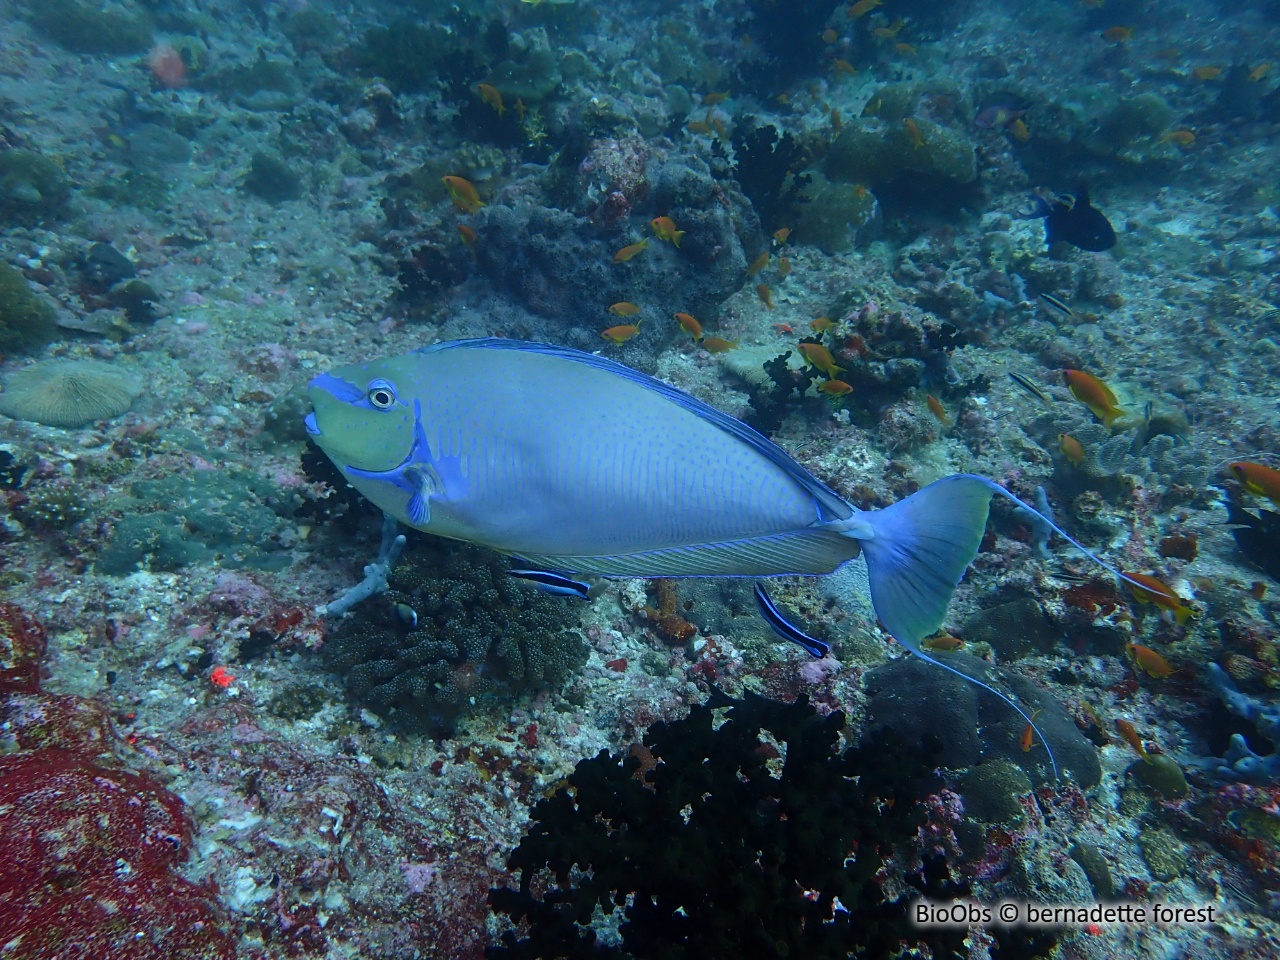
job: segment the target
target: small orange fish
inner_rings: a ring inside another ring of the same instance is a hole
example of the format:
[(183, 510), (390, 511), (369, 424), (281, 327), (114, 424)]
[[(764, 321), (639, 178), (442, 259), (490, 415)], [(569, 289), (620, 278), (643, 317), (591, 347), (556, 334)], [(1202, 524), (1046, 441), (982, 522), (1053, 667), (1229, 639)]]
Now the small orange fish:
[(892, 39), (896, 37), (901, 30), (906, 24), (906, 20), (901, 18), (887, 25), (877, 27), (872, 30), (872, 35), (880, 39)]
[(838, 397), (847, 395), (853, 391), (853, 387), (845, 381), (835, 379), (831, 379), (824, 382), (817, 387), (818, 390), (829, 396)]
[(625, 301), (621, 301), (613, 304), (608, 308), (610, 312), (620, 317), (627, 318), (635, 316), (640, 313), (640, 307), (632, 302)]
[(1274, 66), (1269, 62), (1265, 62), (1252, 69), (1248, 76), (1251, 81), (1259, 82), (1266, 78), (1271, 72)]
[(837, 32), (831, 28), (826, 28), (821, 35), (822, 40), (829, 45), (835, 43), (838, 38)]
[(842, 118), (839, 110), (833, 107), (830, 112), (830, 118), (833, 130), (838, 132), (842, 126)]
[(737, 341), (732, 341), (718, 337), (712, 336), (710, 337), (704, 337), (701, 343), (702, 347), (708, 352), (714, 354), (726, 352), (737, 347)]
[(524, 123), (526, 112), (526, 107), (521, 98), (517, 98), (514, 105), (518, 115), (520, 123)]
[(1183, 148), (1193, 145), (1196, 139), (1196, 135), (1193, 131), (1183, 128), (1167, 131), (1160, 139), (1160, 142), (1172, 142)]
[(478, 83), (477, 90), (482, 100), (496, 111), (500, 118), (506, 111), (502, 96), (498, 89), (492, 85), (487, 83)]
[(945, 425), (949, 424), (949, 418), (941, 402), (934, 395), (930, 394), (926, 396), (926, 405), (935, 418)]
[(1086, 454), (1083, 444), (1074, 436), (1061, 432), (1058, 437), (1060, 451), (1071, 465), (1078, 468), (1083, 464)]
[(1268, 497), (1276, 507), (1280, 507), (1280, 470), (1256, 462), (1239, 461), (1228, 464), (1230, 471), (1244, 486), (1247, 491), (1255, 495)]
[(1143, 645), (1131, 643), (1126, 646), (1126, 649), (1136, 664), (1143, 672), (1156, 679), (1166, 679), (1175, 672), (1173, 667), (1165, 658), (1155, 651)]
[(1168, 62), (1176, 61), (1181, 58), (1182, 54), (1180, 49), (1176, 47), (1168, 47), (1160, 50), (1155, 53), (1155, 58)]
[(1266, 583), (1259, 581), (1254, 581), (1251, 585), (1248, 591), (1255, 601), (1260, 602), (1265, 599), (1268, 589)]
[(833, 69), (837, 74), (850, 75), (855, 75), (858, 71), (854, 66), (843, 58), (839, 58), (833, 61)]
[(820, 334), (825, 332), (834, 326), (833, 322), (825, 316), (821, 316), (810, 322), (810, 326), (815, 332)]
[(707, 122), (694, 120), (686, 124), (687, 129), (695, 134), (708, 135), (712, 132), (711, 127)]
[(639, 324), (627, 324), (610, 327), (601, 332), (602, 337), (616, 344), (621, 344), (628, 341), (637, 335), (639, 331)]
[(1029, 752), (1034, 744), (1035, 730), (1034, 732), (1033, 722), (1035, 718), (1041, 711), (1035, 710), (1031, 715), (1030, 719), (1026, 725), (1020, 739), (1020, 747), (1023, 753)]
[(451, 200), (456, 208), (467, 213), (474, 213), (484, 204), (479, 198), (476, 188), (468, 181), (461, 177), (448, 175), (442, 178), (442, 182), (447, 186)]
[(848, 19), (858, 19), (864, 16), (883, 4), (883, 0), (859, 0), (846, 10)]
[(635, 256), (648, 247), (649, 240), (647, 238), (637, 243), (630, 244), (618, 250), (612, 257), (613, 262), (618, 263), (630, 261)]
[(756, 291), (759, 298), (766, 308), (770, 310), (774, 309), (771, 290), (767, 285), (762, 283), (756, 286)]
[(701, 102), (702, 106), (714, 106), (722, 103), (729, 98), (729, 92), (711, 92), (703, 96)]
[(1008, 128), (1015, 140), (1024, 143), (1029, 141), (1030, 135), (1029, 129), (1024, 121), (1020, 117), (1014, 119)]
[(772, 234), (774, 241), (780, 245), (786, 243), (792, 231), (792, 228), (786, 227), (781, 227)]
[(701, 340), (703, 336), (703, 331), (700, 323), (691, 314), (680, 312), (675, 312), (673, 316), (685, 332), (689, 333), (695, 341)]
[(1223, 74), (1223, 68), (1215, 66), (1202, 66), (1193, 69), (1191, 72), (1194, 78), (1201, 81), (1210, 81), (1218, 79)]
[(1063, 371), (1065, 381), (1074, 397), (1089, 408), (1103, 423), (1109, 429), (1114, 421), (1124, 415), (1125, 411), (1119, 407), (1117, 399), (1109, 387), (1099, 378), (1079, 370), (1067, 369)]
[(924, 146), (923, 134), (917, 122), (912, 118), (908, 117), (903, 120), (903, 125), (912, 144), (914, 149), (919, 149)]
[(870, 191), (865, 184), (857, 184), (854, 188), (854, 194), (859, 199), (863, 199), (867, 197)]
[(1128, 41), (1131, 37), (1133, 32), (1133, 28), (1128, 26), (1113, 26), (1103, 31), (1100, 36), (1104, 40), (1110, 43), (1122, 43)]
[(461, 240), (467, 247), (472, 248), (474, 256), (474, 248), (477, 238), (476, 232), (473, 228), (466, 224), (459, 224), (457, 228)]
[(824, 346), (818, 343), (802, 342), (798, 346), (798, 350), (807, 362), (812, 366), (824, 373), (830, 378), (835, 378), (836, 372), (843, 372), (844, 368), (836, 366), (834, 358), (830, 351)]
[(1150, 757), (1143, 740), (1138, 733), (1132, 723), (1122, 718), (1116, 720), (1116, 726), (1123, 737), (1144, 761), (1150, 761)]
[(747, 270), (748, 276), (754, 276), (762, 271), (768, 265), (770, 258), (770, 252), (767, 250), (760, 254), (748, 265)]
[(1183, 625), (1188, 618), (1195, 616), (1195, 612), (1171, 587), (1154, 577), (1138, 573), (1125, 572), (1126, 585), (1139, 603), (1151, 604), (1173, 613), (1178, 624)]
[(687, 231), (677, 230), (675, 221), (669, 216), (654, 217), (650, 222), (651, 227), (659, 240), (668, 241), (678, 248), (681, 239)]
[(955, 652), (963, 649), (965, 644), (962, 639), (946, 634), (939, 634), (921, 641), (921, 646), (925, 649), (932, 652)]
[(792, 267), (792, 261), (787, 257), (779, 257), (778, 264), (779, 279), (785, 279), (791, 271)]
[(896, 42), (894, 46), (895, 51), (902, 55), (912, 57), (917, 54), (917, 48), (912, 44), (905, 42)]

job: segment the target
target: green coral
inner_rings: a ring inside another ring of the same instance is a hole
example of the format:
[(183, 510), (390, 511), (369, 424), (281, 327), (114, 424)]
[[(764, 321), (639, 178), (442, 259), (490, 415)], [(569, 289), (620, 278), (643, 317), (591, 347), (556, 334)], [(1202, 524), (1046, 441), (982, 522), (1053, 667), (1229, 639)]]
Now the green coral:
[(91, 512), (83, 490), (76, 487), (57, 485), (43, 485), (29, 488), (26, 493), (28, 498), (15, 506), (14, 513), (21, 522), (29, 526), (58, 529), (68, 528), (86, 518)]
[(0, 154), (0, 222), (8, 221), (26, 224), (44, 217), (58, 215), (70, 194), (69, 184), (59, 165), (41, 154), (26, 150), (10, 150)]
[(1033, 786), (1025, 772), (1015, 764), (1003, 759), (993, 759), (974, 768), (964, 775), (960, 783), (960, 792), (964, 802), (966, 813), (989, 824), (1015, 826), (1024, 824), (1027, 816), (1020, 799), (1032, 792)]
[[(976, 153), (973, 145), (962, 132), (919, 117), (896, 121), (880, 118), (848, 124), (829, 150), (824, 162), (824, 172), (830, 179), (874, 186), (882, 186), (906, 179), (928, 181), (935, 185), (971, 183), (977, 176)], [(918, 131), (918, 141), (911, 127)]]
[(129, 13), (115, 5), (105, 5), (77, 0), (41, 0), (31, 5), (31, 20), (33, 25), (63, 47), (75, 53), (90, 54), (123, 55), (142, 52), (152, 44), (152, 30), (145, 17)]
[(1187, 862), (1186, 846), (1170, 831), (1164, 828), (1157, 827), (1144, 830), (1138, 837), (1138, 843), (1152, 876), (1159, 880), (1167, 882), (1178, 878), (1186, 868)]
[(302, 178), (278, 155), (259, 152), (252, 156), (250, 167), (243, 182), (244, 190), (273, 204), (300, 199), (303, 189)]
[(474, 709), (507, 705), (519, 691), (557, 686), (585, 661), (585, 643), (573, 628), (577, 612), (566, 602), (553, 600), (507, 575), (505, 560), (489, 551), (433, 538), (417, 539), (391, 574), (389, 593), (360, 607), (340, 624), (323, 649), (328, 667), (346, 677), (347, 688), (373, 710), (407, 726), (434, 734), (450, 732), (459, 716)]
[(1190, 789), (1181, 767), (1173, 758), (1163, 754), (1154, 754), (1147, 760), (1138, 760), (1128, 768), (1127, 773), (1137, 782), (1167, 799), (1180, 799), (1189, 795)]
[(52, 308), (32, 292), (24, 276), (17, 270), (0, 262), (0, 351), (5, 353), (30, 351), (43, 345), (53, 339), (56, 333), (55, 315)]
[(871, 241), (878, 234), (879, 212), (877, 200), (871, 192), (845, 183), (834, 183), (815, 169), (804, 174), (808, 181), (804, 189), (806, 203), (797, 205), (796, 238), (817, 247), (827, 254), (838, 254)]
[(242, 469), (225, 466), (216, 470), (204, 470), (135, 482), (128, 495), (110, 503), (121, 514), (95, 564), (96, 572), (123, 577), (141, 568), (171, 572), (196, 563), (217, 564), (223, 567), (278, 570), (288, 566), (292, 559), (281, 543), (294, 505), (288, 496), (269, 480)]

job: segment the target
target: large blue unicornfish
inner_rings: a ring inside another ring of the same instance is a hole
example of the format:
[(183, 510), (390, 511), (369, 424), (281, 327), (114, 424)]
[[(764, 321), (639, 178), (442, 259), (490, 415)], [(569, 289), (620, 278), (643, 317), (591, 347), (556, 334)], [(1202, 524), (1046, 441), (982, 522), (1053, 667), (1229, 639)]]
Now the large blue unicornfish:
[(605, 358), (547, 344), (497, 339), (447, 341), (398, 357), (350, 365), (318, 376), (309, 385), (308, 432), (356, 489), (384, 511), (417, 530), (483, 545), (521, 559), (521, 565), (564, 574), (612, 577), (761, 577), (826, 574), (862, 553), (867, 561), (873, 607), (887, 631), (926, 660), (919, 641), (939, 630), (954, 588), (979, 549), (993, 492), (1011, 496), (986, 478), (960, 474), (941, 479), (889, 508), (864, 512), (851, 505), (766, 438), (742, 422), (666, 384)]

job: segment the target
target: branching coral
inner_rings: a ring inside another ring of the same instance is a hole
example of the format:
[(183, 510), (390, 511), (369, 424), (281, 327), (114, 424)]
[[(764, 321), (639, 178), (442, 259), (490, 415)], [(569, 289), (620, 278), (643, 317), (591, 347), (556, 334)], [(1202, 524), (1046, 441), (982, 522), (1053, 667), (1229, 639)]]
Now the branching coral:
[(366, 603), (339, 625), (323, 649), (330, 668), (346, 676), (347, 689), (375, 711), (433, 733), (447, 733), (459, 715), (483, 704), (509, 701), (516, 691), (558, 684), (586, 659), (583, 640), (569, 628), (574, 609), (508, 577), (503, 559), (485, 550), (418, 535), (389, 578), (389, 591), (379, 600)]
[[(535, 806), (530, 830), (507, 864), (520, 874), (520, 889), (494, 889), (489, 896), (494, 909), (523, 924), (524, 938), (509, 930), (488, 954), (495, 958), (574, 957), (729, 958), (755, 955), (877, 958), (903, 955), (904, 944), (924, 945), (937, 957), (961, 953), (966, 930), (913, 926), (908, 898), (963, 896), (965, 888), (947, 880), (944, 860), (927, 856), (921, 872), (908, 875), (909, 895), (893, 898), (881, 885), (894, 845), (912, 843), (929, 818), (920, 801), (940, 786), (931, 770), (935, 758), (904, 751), (892, 736), (884, 735), (841, 753), (835, 751), (845, 722), (842, 713), (820, 716), (804, 698), (789, 705), (752, 696), (738, 702), (719, 694), (711, 705), (695, 707), (686, 720), (652, 726), (643, 744), (622, 758), (605, 753), (579, 763), (565, 788)], [(621, 907), (620, 945), (599, 943), (591, 924)], [(727, 718), (717, 726), (716, 709), (728, 706)]]

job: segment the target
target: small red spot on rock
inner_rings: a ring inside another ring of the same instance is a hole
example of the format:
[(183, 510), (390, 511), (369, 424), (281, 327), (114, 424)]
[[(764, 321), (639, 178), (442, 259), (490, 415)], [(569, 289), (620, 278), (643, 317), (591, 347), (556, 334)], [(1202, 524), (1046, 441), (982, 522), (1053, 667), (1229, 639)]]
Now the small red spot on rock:
[(623, 672), (627, 669), (628, 661), (626, 657), (620, 657), (606, 662), (605, 666), (609, 669), (618, 672)]

